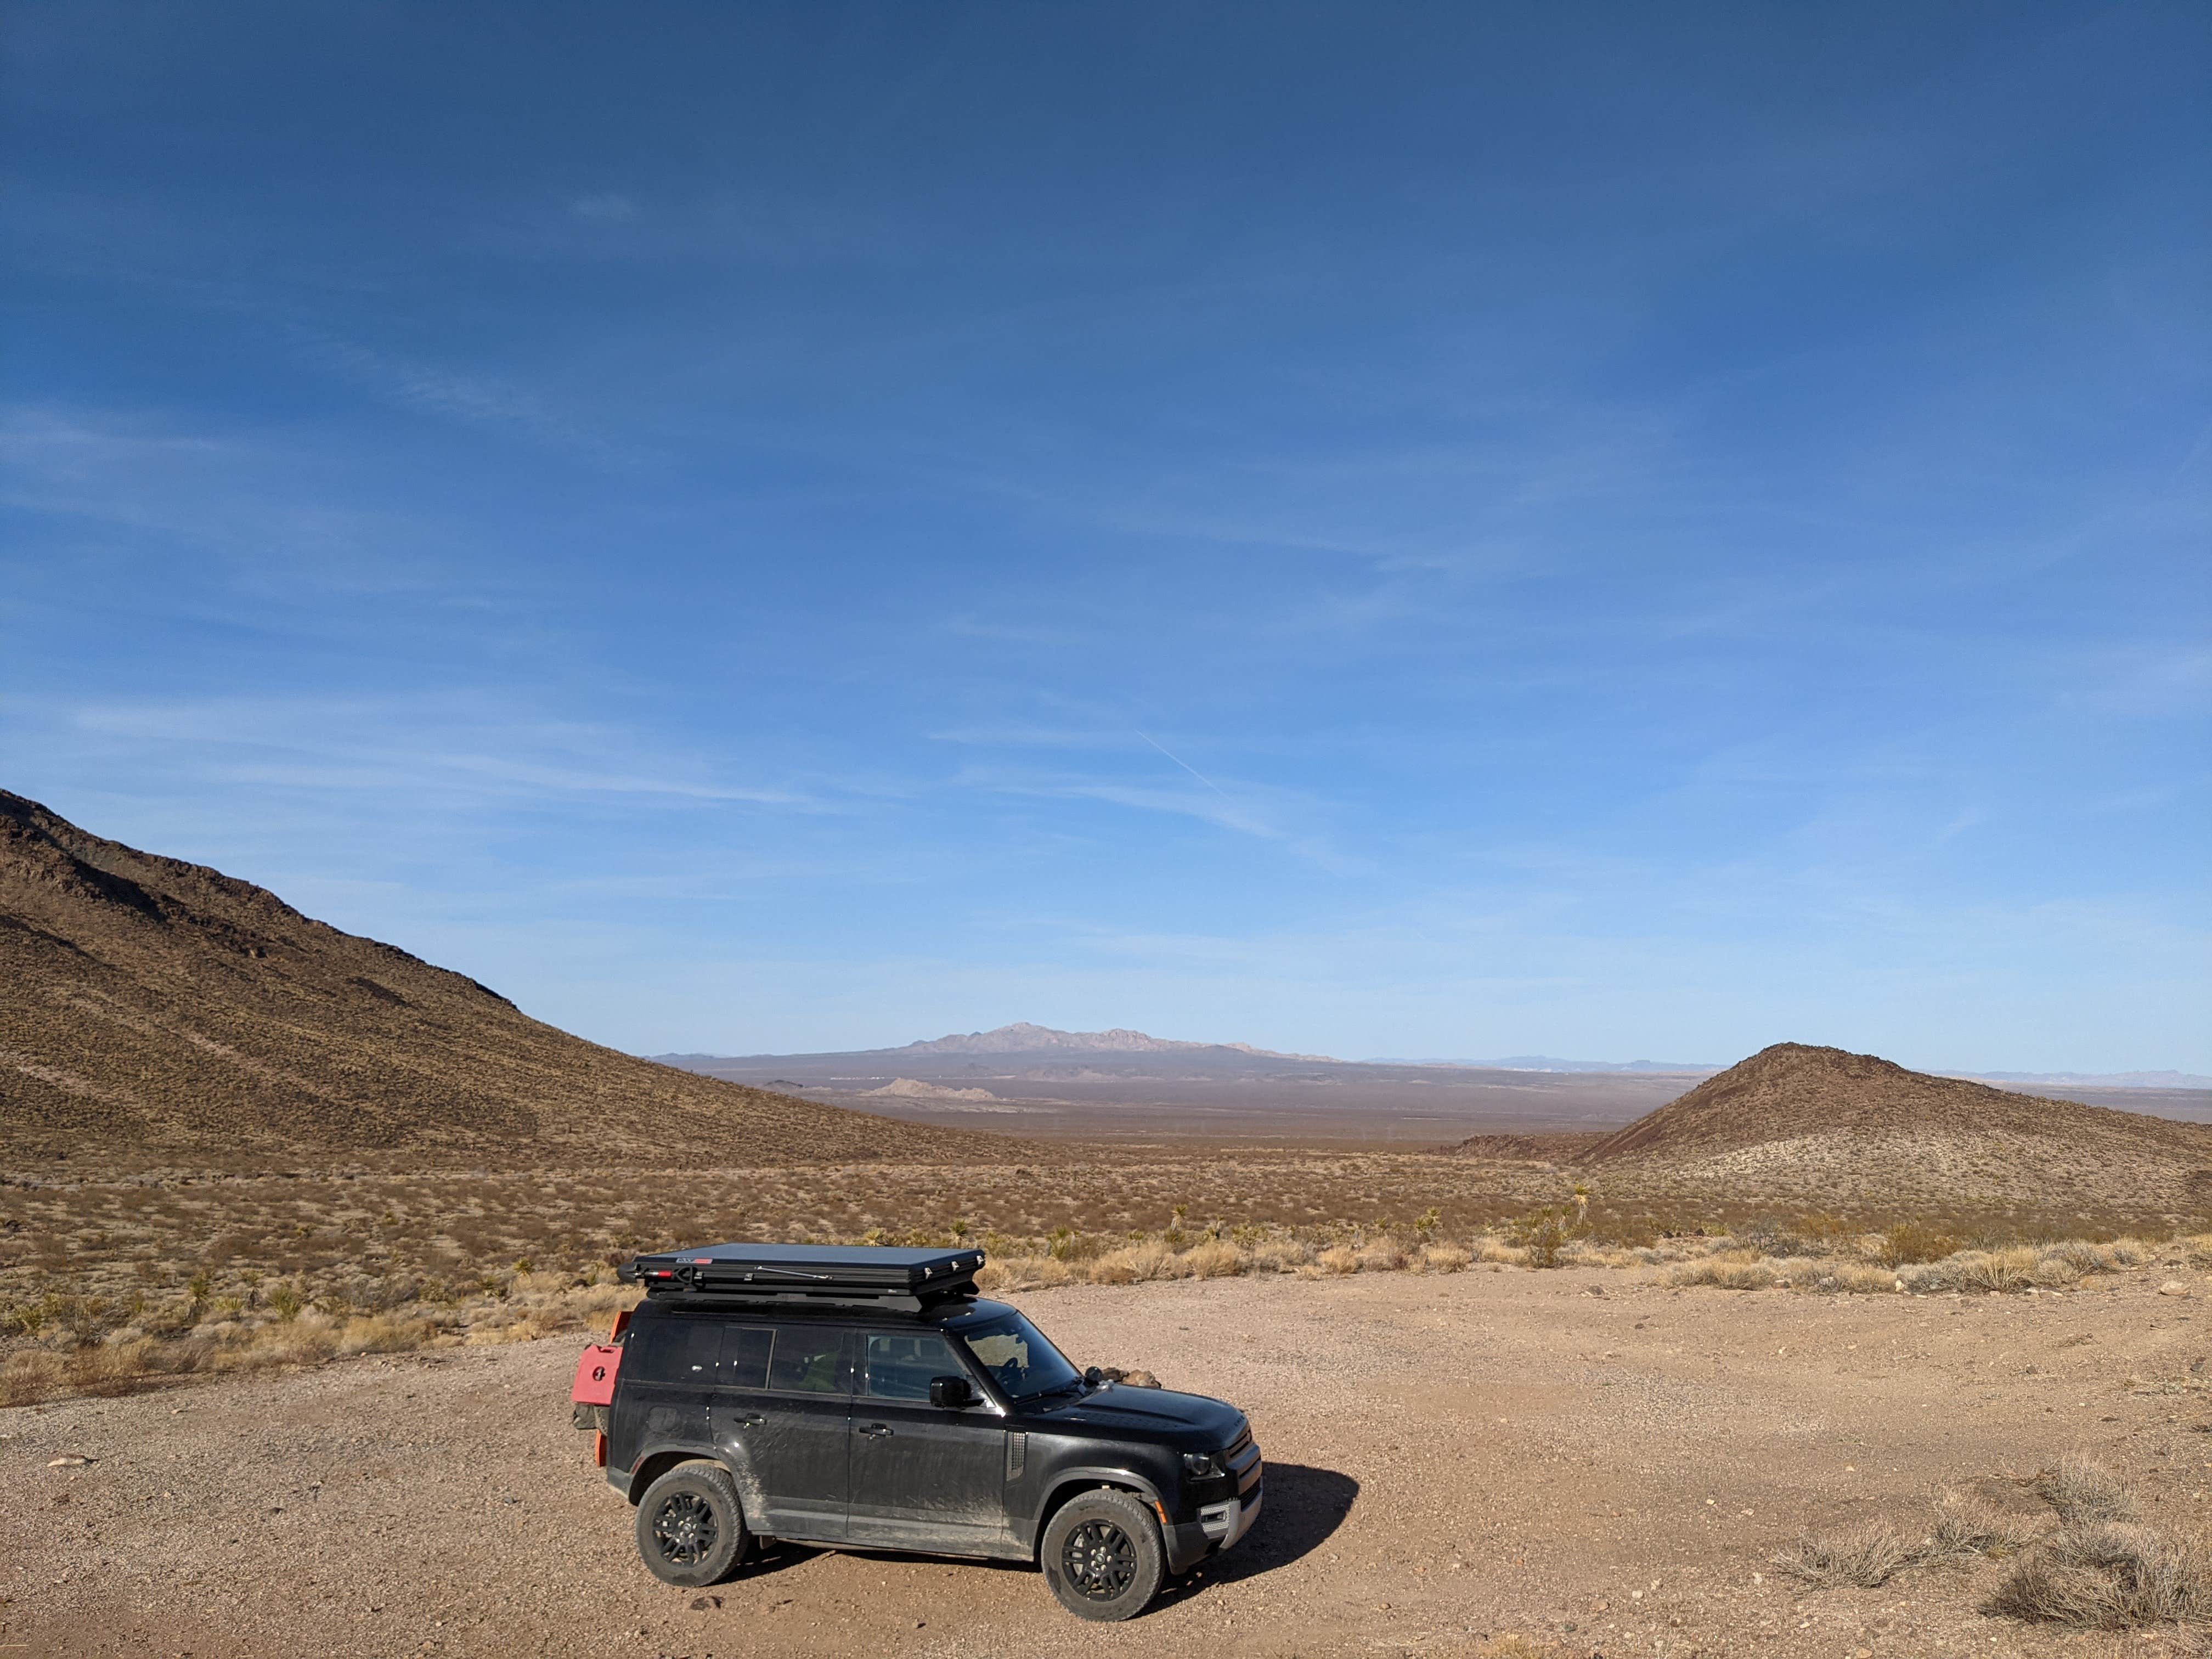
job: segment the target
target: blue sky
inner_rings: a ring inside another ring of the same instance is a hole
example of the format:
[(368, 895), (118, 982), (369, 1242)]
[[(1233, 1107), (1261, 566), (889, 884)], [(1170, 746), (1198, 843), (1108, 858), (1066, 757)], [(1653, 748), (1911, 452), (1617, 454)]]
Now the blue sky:
[(2212, 580), (2207, 532), (2212, 15), (2200, 6), (1599, 7), (119, 7), (8, 6), (0, 781), (100, 832), (261, 881), (313, 913), (472, 974), (550, 1021), (628, 1049), (754, 1052), (890, 1043), (1020, 1018), (1363, 1054), (1734, 1058), (1777, 1039), (1832, 1042), (1928, 1066), (2212, 1070)]

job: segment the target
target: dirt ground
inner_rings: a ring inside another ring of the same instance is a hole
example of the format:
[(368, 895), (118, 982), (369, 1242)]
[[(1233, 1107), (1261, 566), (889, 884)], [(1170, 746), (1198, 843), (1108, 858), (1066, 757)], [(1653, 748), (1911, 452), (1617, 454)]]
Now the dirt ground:
[(659, 1585), (635, 1559), (626, 1504), (595, 1475), (564, 1404), (574, 1340), (334, 1363), (314, 1370), (0, 1412), (0, 1656), (538, 1654), (927, 1656), (1449, 1654), (1547, 1650), (1579, 1656), (2152, 1655), (2182, 1650), (2172, 1640), (2033, 1630), (1976, 1611), (2003, 1567), (1915, 1571), (1876, 1590), (1802, 1591), (1778, 1575), (1770, 1555), (1796, 1535), (1885, 1516), (1915, 1528), (1948, 1489), (2027, 1512), (2035, 1502), (2016, 1482), (2067, 1451), (2087, 1451), (2136, 1484), (2148, 1520), (2185, 1532), (2212, 1520), (2206, 1280), (2189, 1297), (2160, 1296), (2156, 1270), (2058, 1295), (1846, 1298), (1669, 1288), (1615, 1271), (1229, 1279), (1064, 1289), (1016, 1298), (1079, 1362), (1137, 1366), (1247, 1407), (1269, 1462), (1267, 1511), (1251, 1538), (1127, 1626), (1086, 1626), (1060, 1611), (1033, 1571), (787, 1548), (704, 1595)]

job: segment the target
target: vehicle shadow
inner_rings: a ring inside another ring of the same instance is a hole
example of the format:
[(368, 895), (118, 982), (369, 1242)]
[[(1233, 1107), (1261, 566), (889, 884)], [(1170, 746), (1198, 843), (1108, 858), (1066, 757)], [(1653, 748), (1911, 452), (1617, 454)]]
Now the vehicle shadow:
[(1201, 1595), (1210, 1586), (1251, 1578), (1295, 1562), (1323, 1544), (1346, 1520), (1359, 1493), (1359, 1482), (1336, 1470), (1296, 1464), (1269, 1462), (1265, 1470), (1265, 1498), (1261, 1514), (1250, 1534), (1226, 1553), (1207, 1559), (1164, 1591), (1156, 1607)]

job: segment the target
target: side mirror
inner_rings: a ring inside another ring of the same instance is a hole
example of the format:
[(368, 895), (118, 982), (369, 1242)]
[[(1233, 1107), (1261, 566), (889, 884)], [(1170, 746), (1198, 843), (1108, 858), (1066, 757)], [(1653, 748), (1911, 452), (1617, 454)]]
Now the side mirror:
[(943, 1376), (932, 1378), (929, 1387), (930, 1403), (934, 1407), (950, 1409), (963, 1408), (975, 1402), (975, 1392), (970, 1380), (964, 1376)]
[(1083, 1379), (1085, 1383), (1094, 1388), (1101, 1386), (1108, 1380), (1103, 1370), (1095, 1364), (1086, 1368), (1083, 1375)]

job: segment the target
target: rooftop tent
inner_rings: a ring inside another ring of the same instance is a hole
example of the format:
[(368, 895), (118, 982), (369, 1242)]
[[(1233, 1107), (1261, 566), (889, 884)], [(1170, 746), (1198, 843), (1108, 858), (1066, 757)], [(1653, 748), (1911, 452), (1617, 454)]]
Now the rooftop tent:
[(888, 1308), (919, 1308), (926, 1303), (976, 1295), (974, 1275), (986, 1260), (981, 1249), (941, 1249), (884, 1247), (730, 1243), (641, 1255), (617, 1268), (618, 1279), (643, 1285), (648, 1295), (727, 1297), (793, 1302), (866, 1303)]

